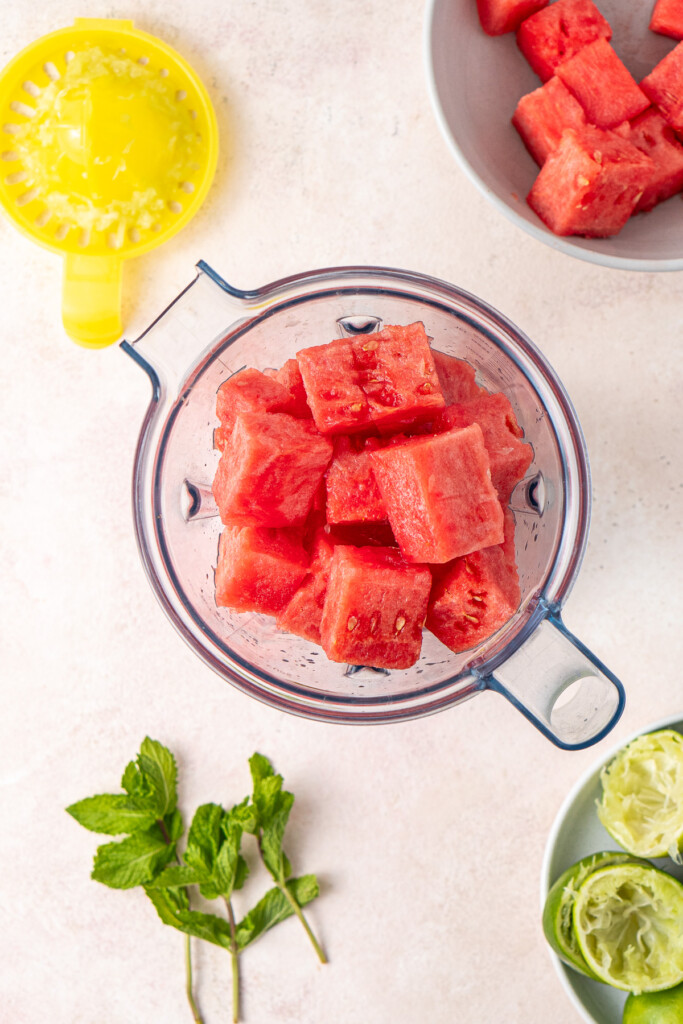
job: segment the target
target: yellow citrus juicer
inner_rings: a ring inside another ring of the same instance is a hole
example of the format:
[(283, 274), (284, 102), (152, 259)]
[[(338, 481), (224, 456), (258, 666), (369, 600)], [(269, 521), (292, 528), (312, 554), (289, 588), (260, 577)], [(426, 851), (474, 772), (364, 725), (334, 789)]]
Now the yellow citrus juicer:
[(208, 94), (190, 65), (173, 49), (152, 35), (134, 29), (131, 21), (107, 19), (76, 19), (74, 26), (45, 35), (18, 54), (0, 74), (0, 206), (18, 228), (31, 239), (64, 256), (62, 316), (67, 335), (84, 346), (98, 349), (121, 337), (121, 289), (122, 261), (159, 246), (188, 222), (205, 198), (215, 171), (218, 149), (217, 121)]

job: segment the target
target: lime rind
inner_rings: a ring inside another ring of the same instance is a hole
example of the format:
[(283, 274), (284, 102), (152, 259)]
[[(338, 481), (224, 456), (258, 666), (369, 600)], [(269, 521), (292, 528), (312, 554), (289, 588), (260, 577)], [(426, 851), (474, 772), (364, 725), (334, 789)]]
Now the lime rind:
[(681, 1024), (683, 1020), (683, 984), (674, 988), (654, 993), (629, 994), (624, 1007), (622, 1024)]
[[(586, 962), (576, 940), (573, 927), (573, 909), (576, 896), (581, 886), (590, 875), (600, 868), (614, 864), (637, 863), (629, 854), (618, 851), (603, 851), (586, 856), (563, 872), (549, 889), (544, 905), (542, 920), (543, 929), (546, 939), (555, 953), (564, 963), (587, 976), (596, 979), (595, 975)], [(645, 860), (639, 863), (646, 865)]]
[(669, 857), (679, 864), (683, 863), (681, 848), (683, 844), (683, 735), (673, 730), (665, 729), (640, 736), (623, 748), (601, 772), (602, 796), (596, 805), (599, 819), (608, 832), (623, 849), (636, 856), (645, 857)]
[(573, 928), (579, 948), (588, 966), (598, 979), (616, 988), (637, 994), (669, 989), (683, 982), (683, 883), (654, 867), (626, 863), (601, 868), (589, 875), (581, 886), (574, 901)]

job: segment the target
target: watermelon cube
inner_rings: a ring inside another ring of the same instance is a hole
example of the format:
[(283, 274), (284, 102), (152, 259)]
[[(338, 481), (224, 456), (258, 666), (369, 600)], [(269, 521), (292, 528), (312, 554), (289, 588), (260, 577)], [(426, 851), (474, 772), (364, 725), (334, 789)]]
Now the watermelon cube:
[(670, 51), (640, 83), (641, 89), (648, 97), (676, 132), (683, 132), (683, 41)]
[(544, 82), (550, 79), (560, 65), (571, 58), (585, 46), (600, 38), (610, 40), (612, 34), (610, 25), (591, 0), (559, 0), (525, 19), (520, 25), (517, 34), (517, 44), (533, 69)]
[(440, 386), (446, 405), (467, 401), (477, 396), (483, 390), (476, 384), (474, 368), (466, 361), (436, 350), (431, 350)]
[(584, 235), (590, 237), (605, 237), (617, 234), (628, 220), (654, 173), (654, 164), (651, 158), (614, 132), (587, 126), (580, 130), (566, 129), (558, 146), (548, 157), (537, 177), (527, 198), (529, 205), (552, 231), (559, 235)]
[(670, 126), (655, 108), (650, 108), (626, 126), (625, 136), (633, 145), (652, 158), (655, 167), (653, 176), (645, 188), (641, 197), (634, 212), (648, 211), (660, 202), (683, 190), (683, 146)]
[(672, 37), (679, 40), (683, 39), (683, 6), (680, 0), (656, 0), (650, 21), (649, 28), (654, 32)]
[(300, 530), (226, 526), (221, 535), (215, 577), (216, 603), (219, 607), (227, 607), (239, 612), (256, 612), (275, 615), (287, 605), (304, 578), (308, 567), (308, 557), (303, 547)]
[[(459, 653), (475, 647), (488, 639), (509, 620), (519, 607), (521, 596), (518, 574), (514, 559), (514, 548), (511, 558), (509, 532), (506, 528), (506, 544), (489, 547), (455, 560), (440, 575), (433, 586), (426, 623), (427, 628), (454, 652)], [(514, 520), (512, 520), (512, 543), (514, 543)]]
[(332, 557), (334, 549), (333, 543), (322, 528), (317, 530), (314, 540), (309, 571), (289, 602), (279, 614), (277, 618), (278, 627), (315, 643), (321, 644), (320, 628)]
[(312, 414), (307, 402), (305, 389), (299, 365), (296, 359), (288, 359), (275, 374), (275, 379), (289, 392), (290, 400), (288, 407), (283, 410), (298, 418), (311, 418)]
[(407, 669), (419, 659), (422, 641), (422, 628), (426, 616), (432, 575), (426, 566), (407, 564), (395, 548), (361, 548), (339, 545), (334, 548), (320, 628), (323, 649), (331, 661), (393, 669)]
[(481, 429), (477, 423), (461, 429), (432, 436), (414, 438), (372, 453), (373, 466), (380, 491), (386, 505), (389, 522), (404, 557), (411, 562), (443, 563), (482, 547), (501, 543), (503, 539), (503, 512), (491, 481), (490, 464)]
[(328, 523), (363, 522), (381, 522), (387, 520), (386, 508), (382, 499), (375, 479), (371, 461), (371, 451), (356, 451), (348, 437), (339, 437), (335, 443), (335, 453), (326, 475), (327, 492), (326, 505)]
[(564, 129), (570, 127), (579, 128), (587, 123), (585, 114), (581, 105), (558, 77), (554, 76), (539, 88), (521, 97), (512, 118), (512, 123), (519, 133), (528, 151), (537, 163), (542, 166), (548, 156), (559, 144)]
[(309, 405), (317, 427), (324, 434), (353, 433), (369, 429), (392, 430), (426, 416), (445, 405), (440, 388), (428, 339), (421, 322), (404, 327), (389, 326), (379, 333), (335, 341), (331, 343), (302, 350), (297, 355)]
[(650, 102), (608, 41), (602, 38), (581, 49), (575, 56), (559, 65), (556, 73), (582, 106), (590, 124), (603, 128), (612, 128), (638, 115), (649, 107)]
[(324, 473), (333, 453), (332, 443), (320, 435), (311, 421), (297, 419), (284, 413), (242, 413), (237, 416), (231, 433), (225, 445), (213, 482), (213, 492), (222, 520), (227, 525), (276, 526), (299, 525), (305, 522)]
[(253, 368), (245, 368), (230, 376), (218, 389), (216, 401), (216, 413), (220, 421), (220, 427), (214, 432), (214, 446), (222, 451), (226, 441), (232, 431), (236, 417), (241, 412), (289, 412), (292, 404), (292, 398), (288, 390), (276, 380)]
[(477, 0), (479, 17), (482, 28), (489, 35), (495, 36), (514, 31), (524, 19), (547, 5), (550, 0)]
[(529, 444), (521, 440), (523, 434), (510, 403), (503, 393), (483, 395), (467, 403), (450, 406), (440, 414), (439, 425), (441, 429), (459, 429), (478, 422), (482, 432), (485, 446), (490, 460), (491, 480), (501, 504), (507, 504), (514, 488), (527, 471), (533, 459), (533, 451)]

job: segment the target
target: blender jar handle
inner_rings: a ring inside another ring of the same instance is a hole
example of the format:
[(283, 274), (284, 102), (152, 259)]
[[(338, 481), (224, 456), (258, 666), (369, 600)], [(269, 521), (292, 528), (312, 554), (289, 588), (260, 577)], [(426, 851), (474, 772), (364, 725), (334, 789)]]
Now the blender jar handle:
[(554, 743), (562, 749), (577, 750), (589, 746), (603, 738), (617, 722), (624, 708), (625, 696), (622, 684), (564, 625), (558, 611), (547, 608), (547, 614), (523, 644), (492, 673), (482, 679), (486, 687), (502, 694)]

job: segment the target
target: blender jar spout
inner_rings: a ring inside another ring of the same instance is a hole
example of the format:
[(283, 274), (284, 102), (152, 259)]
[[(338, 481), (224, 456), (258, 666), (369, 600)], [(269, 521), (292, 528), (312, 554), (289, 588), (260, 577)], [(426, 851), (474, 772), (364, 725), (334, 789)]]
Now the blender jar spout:
[(558, 747), (568, 750), (582, 749), (596, 743), (607, 734), (619, 719), (624, 709), (625, 697), (623, 685), (595, 655), (567, 630), (557, 610), (546, 607), (546, 615), (526, 641), (484, 680), (487, 688), (501, 693)]

